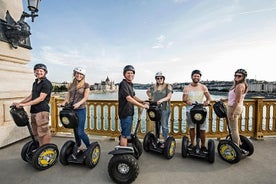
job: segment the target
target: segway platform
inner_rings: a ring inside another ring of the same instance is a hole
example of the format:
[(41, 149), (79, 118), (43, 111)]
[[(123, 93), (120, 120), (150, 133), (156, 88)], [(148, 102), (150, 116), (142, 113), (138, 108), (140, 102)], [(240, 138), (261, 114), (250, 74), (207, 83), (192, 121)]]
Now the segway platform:
[(64, 127), (66, 128), (70, 128), (74, 130), (75, 141), (71, 140), (69, 140), (65, 142), (61, 149), (59, 159), (62, 165), (69, 165), (69, 163), (74, 164), (80, 164), (85, 165), (89, 168), (93, 168), (98, 164), (100, 157), (101, 148), (98, 142), (92, 142), (88, 148), (84, 150), (78, 150), (78, 146), (76, 144), (78, 136), (77, 132), (78, 124), (78, 117), (76, 112), (74, 111), (72, 106), (65, 106), (60, 112), (60, 120)]
[(59, 153), (58, 147), (54, 144), (51, 143), (40, 146), (33, 133), (29, 122), (29, 118), (24, 108), (16, 108), (16, 106), (11, 106), (10, 113), (15, 123), (18, 127), (22, 127), (27, 126), (28, 129), (32, 140), (26, 143), (23, 147), (21, 151), (21, 158), (26, 162), (30, 163), (35, 169), (40, 170), (44, 170), (49, 168), (56, 164), (58, 159)]
[(221, 158), (225, 161), (232, 164), (237, 163), (243, 158), (250, 156), (254, 153), (254, 147), (252, 141), (246, 137), (242, 135), (238, 135), (240, 136), (240, 140), (242, 144), (240, 146), (235, 143), (232, 138), (232, 134), (229, 126), (229, 122), (227, 114), (227, 108), (223, 102), (221, 101), (217, 101), (213, 106), (216, 115), (220, 118), (225, 118), (227, 126), (228, 131), (228, 135), (227, 136), (224, 140), (220, 140), (218, 146), (217, 145), (217, 150)]

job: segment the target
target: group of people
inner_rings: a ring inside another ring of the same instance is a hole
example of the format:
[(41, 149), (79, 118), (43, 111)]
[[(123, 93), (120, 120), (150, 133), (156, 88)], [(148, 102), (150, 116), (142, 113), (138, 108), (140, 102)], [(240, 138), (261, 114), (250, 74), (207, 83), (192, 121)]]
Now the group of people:
[[(33, 84), (31, 94), (21, 101), (12, 103), (18, 107), (30, 106), (31, 120), (31, 124), (34, 135), (36, 135), (40, 146), (51, 142), (51, 134), (49, 126), (49, 114), (50, 110), (49, 103), (53, 86), (46, 76), (48, 72), (46, 65), (42, 64), (36, 64), (33, 69), (36, 78)], [(119, 107), (118, 111), (119, 115), (121, 130), (120, 146), (127, 146), (127, 141), (131, 134), (134, 111), (134, 105), (142, 108), (149, 109), (149, 104), (144, 100), (142, 100), (136, 96), (133, 86), (133, 82), (135, 74), (135, 68), (131, 65), (126, 65), (123, 69), (123, 79), (119, 85), (118, 97)], [(80, 66), (73, 69), (73, 80), (69, 87), (67, 95), (62, 103), (56, 105), (60, 107), (68, 104), (72, 106), (76, 112), (79, 118), (78, 127), (78, 138), (76, 145), (81, 149), (82, 141), (88, 149), (90, 145), (90, 140), (84, 129), (86, 118), (86, 102), (89, 96), (90, 88), (89, 84), (85, 80), (86, 70)], [(242, 145), (239, 138), (238, 120), (243, 110), (243, 102), (248, 89), (248, 85), (246, 81), (247, 73), (244, 69), (238, 69), (234, 75), (234, 82), (232, 87), (229, 91), (228, 98), (220, 99), (223, 101), (228, 101), (228, 112), (229, 123), (234, 142), (238, 145)], [(195, 126), (190, 117), (190, 111), (194, 102), (202, 103), (207, 106), (211, 100), (211, 96), (206, 86), (200, 82), (202, 74), (200, 70), (193, 70), (191, 74), (192, 82), (184, 87), (183, 92), (183, 102), (187, 105), (186, 109), (187, 125), (188, 123), (191, 142), (188, 148), (193, 148), (195, 144)], [(168, 125), (170, 114), (170, 103), (173, 92), (172, 86), (165, 82), (165, 77), (162, 72), (157, 72), (155, 76), (156, 81), (146, 92), (149, 100), (162, 104), (161, 126), (164, 145), (169, 133)], [(201, 147), (202, 151), (207, 151), (205, 144), (206, 140), (206, 122), (200, 125), (201, 141)]]
[[(46, 65), (42, 64), (36, 64), (33, 69), (34, 69), (34, 74), (36, 78), (33, 83), (32, 90), (31, 94), (20, 102), (15, 102), (13, 103), (17, 108), (27, 106), (31, 106), (30, 110), (31, 116), (31, 124), (32, 130), (34, 134), (37, 138), (40, 146), (46, 144), (51, 143), (51, 134), (49, 126), (49, 114), (50, 110), (49, 103), (51, 95), (52, 89), (53, 88), (51, 82), (47, 79), (46, 75), (48, 72)], [(56, 105), (60, 106), (71, 105), (77, 113), (78, 117), (78, 131), (77, 129), (78, 139), (76, 145), (81, 149), (85, 149), (81, 145), (82, 141), (85, 145), (87, 149), (90, 145), (90, 141), (88, 136), (84, 130), (86, 119), (86, 102), (89, 96), (90, 90), (90, 86), (85, 80), (86, 71), (81, 67), (76, 67), (73, 71), (73, 80), (69, 87), (67, 95), (62, 103)]]
[[(124, 78), (119, 86), (119, 115), (122, 132), (120, 142), (120, 146), (127, 146), (127, 140), (131, 135), (131, 130), (134, 112), (134, 105), (147, 109), (149, 108), (148, 104), (144, 101), (138, 98), (135, 94), (132, 81), (134, 80), (135, 70), (131, 64), (124, 67), (123, 72)], [(239, 136), (238, 121), (243, 109), (243, 102), (248, 90), (248, 85), (246, 81), (247, 73), (245, 69), (239, 69), (235, 71), (234, 78), (234, 83), (229, 91), (228, 98), (219, 100), (228, 101), (228, 115), (230, 128), (233, 134), (233, 141), (238, 145), (242, 145)], [(195, 102), (202, 103), (206, 106), (210, 104), (211, 98), (208, 88), (200, 82), (202, 74), (200, 70), (193, 70), (191, 74), (192, 82), (184, 87), (182, 100), (186, 103), (186, 115), (189, 128), (191, 143), (188, 147), (192, 150), (195, 145), (195, 124), (192, 122), (190, 112)], [(157, 72), (155, 76), (156, 83), (151, 86), (146, 92), (149, 100), (162, 104), (161, 108), (162, 110), (161, 121), (160, 119), (164, 145), (169, 133), (168, 125), (170, 113), (170, 102), (173, 92), (172, 86), (165, 82), (165, 77), (161, 72)], [(200, 125), (200, 130), (201, 148), (203, 152), (207, 152), (206, 144), (206, 121)]]

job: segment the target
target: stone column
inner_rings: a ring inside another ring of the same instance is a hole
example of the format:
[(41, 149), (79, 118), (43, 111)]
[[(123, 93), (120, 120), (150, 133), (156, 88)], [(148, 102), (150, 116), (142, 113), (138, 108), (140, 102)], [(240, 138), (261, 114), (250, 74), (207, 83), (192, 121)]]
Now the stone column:
[[(27, 127), (17, 127), (13, 121), (11, 117), (9, 112), (10, 108), (9, 109), (10, 104), (14, 101), (18, 101), (24, 98), (30, 94), (34, 77), (32, 68), (27, 67), (27, 64), (30, 60), (30, 50), (20, 47), (16, 49), (11, 47), (7, 42), (0, 41), (0, 85), (1, 83), (0, 92), (0, 147), (2, 147), (27, 137), (30, 136)], [(22, 0), (0, 0), (0, 18), (5, 20), (6, 11), (8, 10), (15, 21), (18, 21), (23, 11), (23, 7)], [(29, 108), (25, 110), (29, 113)]]

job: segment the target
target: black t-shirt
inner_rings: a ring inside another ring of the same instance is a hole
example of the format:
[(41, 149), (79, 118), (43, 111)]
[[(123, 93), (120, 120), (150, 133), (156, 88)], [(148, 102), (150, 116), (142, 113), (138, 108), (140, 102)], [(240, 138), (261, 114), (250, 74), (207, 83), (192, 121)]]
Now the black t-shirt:
[(135, 95), (134, 89), (133, 88), (133, 84), (128, 82), (127, 82), (124, 78), (119, 85), (118, 97), (119, 103), (119, 117), (120, 119), (125, 118), (128, 116), (133, 116), (134, 114), (134, 105), (127, 101), (126, 97), (129, 96), (134, 97)]
[(33, 84), (32, 91), (32, 100), (33, 100), (40, 96), (40, 93), (46, 93), (47, 95), (45, 99), (41, 102), (35, 105), (32, 105), (30, 111), (32, 113), (36, 113), (40, 112), (45, 111), (49, 112), (50, 110), (49, 104), (48, 104), (50, 100), (52, 88), (52, 84), (51, 83), (47, 78), (43, 78), (38, 84), (38, 80), (37, 78)]

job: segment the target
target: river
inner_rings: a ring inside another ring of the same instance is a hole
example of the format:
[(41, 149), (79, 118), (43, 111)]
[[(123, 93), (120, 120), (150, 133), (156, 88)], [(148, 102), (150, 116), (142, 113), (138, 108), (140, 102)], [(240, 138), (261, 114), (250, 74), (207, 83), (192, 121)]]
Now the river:
[[(117, 92), (103, 93), (94, 93), (92, 92), (89, 97), (90, 101), (92, 99), (97, 100), (101, 100), (99, 99), (106, 100), (118, 100), (118, 94)], [(136, 96), (142, 100), (144, 100), (148, 99), (146, 95), (146, 90), (136, 89), (135, 90)], [(171, 101), (181, 101), (182, 99), (183, 92), (181, 92), (177, 91), (173, 93)], [(212, 101), (213, 100), (219, 100), (220, 98), (224, 98), (227, 96), (217, 95), (213, 95), (211, 94)]]

